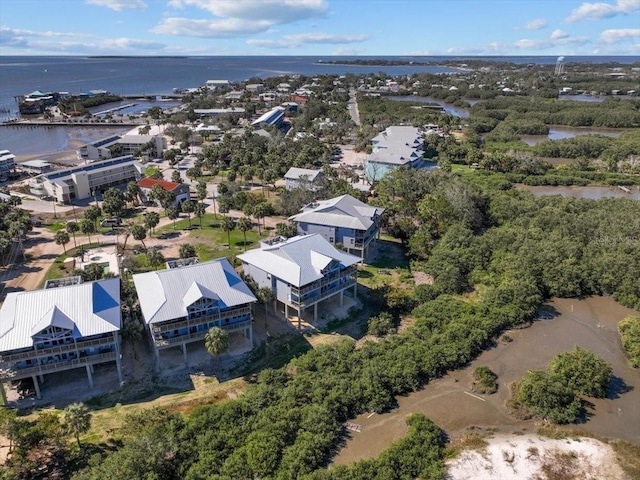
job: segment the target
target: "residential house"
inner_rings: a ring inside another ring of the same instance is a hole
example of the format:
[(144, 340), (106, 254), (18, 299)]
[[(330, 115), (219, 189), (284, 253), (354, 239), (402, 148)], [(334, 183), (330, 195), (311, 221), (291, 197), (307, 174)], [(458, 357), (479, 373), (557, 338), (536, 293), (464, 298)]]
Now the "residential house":
[(194, 114), (200, 118), (210, 118), (217, 117), (223, 115), (232, 115), (239, 116), (244, 115), (245, 109), (241, 107), (232, 107), (228, 108), (221, 108), (199, 109), (194, 109)]
[(300, 213), (292, 216), (288, 219), (295, 223), (300, 234), (319, 234), (332, 245), (341, 244), (346, 251), (356, 255), (363, 261), (369, 256), (371, 244), (379, 233), (380, 224), (380, 217), (384, 210), (383, 208), (371, 206), (349, 195), (344, 195), (332, 199), (314, 202), (304, 207)]
[[(40, 383), (44, 381), (44, 375), (85, 367), (90, 387), (93, 387), (94, 365), (115, 362), (119, 380), (122, 380), (119, 332), (121, 328), (120, 281), (117, 277), (93, 282), (59, 286), (40, 290), (8, 293), (0, 311), (0, 381), (12, 383), (24, 379), (32, 379), (37, 397), (41, 398)], [(4, 398), (5, 393), (2, 385), (1, 391)]]
[(29, 185), (31, 193), (40, 197), (53, 196), (57, 201), (66, 203), (91, 197), (96, 192), (114, 186), (125, 184), (131, 181), (137, 181), (144, 176), (144, 168), (132, 155), (128, 155), (101, 161), (98, 161), (88, 164), (41, 174), (30, 180)]
[(288, 190), (302, 189), (316, 191), (321, 187), (322, 181), (324, 178), (324, 173), (320, 170), (316, 170), (292, 167), (285, 173), (285, 188)]
[(231, 87), (229, 80), (207, 80), (205, 86), (210, 89), (218, 91), (223, 90), (229, 90)]
[(313, 308), (313, 321), (318, 320), (318, 306), (324, 301), (339, 295), (340, 306), (343, 305), (345, 293), (356, 298), (357, 290), (357, 269), (356, 264), (360, 261), (358, 257), (337, 249), (320, 235), (314, 234), (293, 237), (288, 239), (278, 237), (262, 242), (260, 248), (251, 250), (237, 256), (242, 261), (243, 271), (261, 287), (271, 288), (277, 301), (283, 304), (285, 315), (288, 319), (290, 309), (296, 310), (300, 329), (304, 310)]
[(259, 83), (261, 84), (247, 84), (245, 87), (246, 91), (247, 91), (253, 94), (258, 94), (263, 92), (264, 90), (264, 84)]
[(385, 173), (401, 166), (406, 166), (412, 168), (426, 168), (436, 166), (423, 161), (423, 140), (421, 131), (417, 127), (405, 126), (391, 126), (372, 139), (372, 153), (366, 160), (366, 174), (369, 181), (378, 181)]
[(203, 340), (211, 327), (219, 327), (231, 333), (240, 331), (252, 344), (252, 304), (257, 300), (226, 258), (206, 262), (182, 265), (166, 270), (155, 271), (134, 275), (133, 278), (144, 319), (149, 331), (156, 358), (156, 366), (160, 369), (160, 350), (180, 346), (187, 364), (187, 344)]
[(0, 178), (8, 179), (10, 173), (15, 167), (15, 155), (10, 152), (11, 151), (5, 150), (0, 150)]
[(151, 192), (154, 186), (158, 185), (165, 190), (172, 193), (174, 196), (174, 200), (173, 205), (175, 206), (179, 205), (186, 200), (190, 200), (190, 192), (189, 185), (182, 183), (171, 182), (166, 180), (150, 178), (146, 177), (137, 182), (141, 190), (142, 195), (146, 201), (150, 200)]

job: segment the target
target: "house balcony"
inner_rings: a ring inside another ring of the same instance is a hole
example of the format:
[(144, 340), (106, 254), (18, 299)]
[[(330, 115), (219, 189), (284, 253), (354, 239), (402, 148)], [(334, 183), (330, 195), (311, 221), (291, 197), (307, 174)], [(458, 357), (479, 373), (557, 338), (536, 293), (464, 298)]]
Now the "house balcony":
[[(240, 331), (251, 326), (251, 307), (247, 306), (228, 310), (214, 314), (174, 322), (164, 323), (160, 325), (152, 325), (151, 330), (154, 343), (157, 348), (163, 348), (201, 340), (206, 336), (208, 329), (198, 330), (199, 326), (210, 324), (216, 322), (217, 326), (228, 332)], [(186, 329), (188, 333), (169, 337), (166, 333)], [(230, 322), (235, 317), (241, 318), (246, 316), (247, 318)], [(223, 323), (229, 318), (230, 323)]]
[(115, 340), (112, 336), (89, 340), (79, 341), (63, 345), (45, 348), (38, 348), (13, 354), (8, 354), (0, 355), (0, 369), (3, 368), (3, 364), (8, 364), (28, 360), (35, 360), (44, 357), (50, 357), (67, 353), (79, 352), (88, 348), (93, 348), (105, 345), (113, 344)]
[(357, 280), (355, 276), (347, 279), (347, 281), (325, 290), (321, 290), (318, 295), (309, 296), (300, 301), (295, 295), (291, 294), (291, 304), (295, 307), (306, 308), (314, 304), (326, 299), (343, 290), (345, 290), (355, 285)]
[(357, 273), (357, 267), (351, 266), (343, 270), (338, 273), (331, 274), (327, 276), (323, 277), (323, 279), (319, 280), (301, 288), (291, 287), (291, 294), (299, 297), (304, 295), (310, 292), (321, 288), (334, 282), (339, 279), (353, 276), (355, 281), (355, 276)]
[(0, 366), (0, 380), (17, 380), (30, 377), (34, 375), (41, 375), (55, 372), (64, 371), (84, 366), (113, 361), (117, 360), (118, 352), (114, 351), (101, 354), (85, 356), (66, 361), (55, 361), (27, 368), (17, 369), (6, 368), (4, 365)]

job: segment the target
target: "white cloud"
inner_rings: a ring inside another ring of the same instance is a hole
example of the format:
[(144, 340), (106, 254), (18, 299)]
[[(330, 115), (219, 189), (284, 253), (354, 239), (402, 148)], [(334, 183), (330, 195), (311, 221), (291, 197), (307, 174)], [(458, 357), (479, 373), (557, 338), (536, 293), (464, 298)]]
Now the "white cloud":
[(555, 29), (551, 34), (550, 38), (553, 40), (563, 39), (569, 37), (569, 34), (559, 29)]
[(604, 3), (584, 3), (579, 7), (573, 10), (569, 16), (564, 21), (568, 23), (573, 23), (584, 20), (596, 20), (613, 17), (619, 15), (628, 15), (633, 13), (640, 12), (640, 1), (636, 0), (617, 0), (616, 4)]
[(121, 11), (126, 9), (139, 10), (143, 10), (147, 8), (147, 6), (144, 0), (86, 0), (86, 3), (89, 4), (109, 8), (115, 11)]
[(208, 0), (173, 0), (170, 5), (181, 8), (188, 6), (194, 6), (208, 12), (217, 17), (262, 20), (280, 24), (323, 15), (328, 11), (327, 0)]
[(236, 18), (222, 20), (194, 19), (173, 17), (164, 19), (162, 22), (151, 30), (152, 33), (178, 36), (184, 36), (214, 38), (229, 38), (264, 32), (269, 29), (270, 24), (264, 21), (251, 22)]
[(250, 39), (246, 41), (246, 44), (263, 48), (286, 48), (297, 47), (306, 44), (332, 44), (336, 45), (357, 43), (365, 41), (369, 38), (367, 35), (339, 35), (323, 33), (308, 33), (304, 34), (296, 34), (286, 35), (277, 40), (259, 39)]
[(163, 43), (129, 38), (118, 38), (116, 39), (107, 39), (98, 43), (97, 48), (106, 50), (115, 49), (119, 51), (124, 50), (155, 50), (162, 49), (166, 46)]
[(547, 23), (545, 19), (535, 19), (525, 24), (522, 28), (526, 30), (539, 30), (544, 28), (547, 27)]
[(611, 29), (603, 31), (600, 36), (601, 41), (607, 44), (619, 43), (620, 42), (640, 39), (640, 28), (638, 29)]

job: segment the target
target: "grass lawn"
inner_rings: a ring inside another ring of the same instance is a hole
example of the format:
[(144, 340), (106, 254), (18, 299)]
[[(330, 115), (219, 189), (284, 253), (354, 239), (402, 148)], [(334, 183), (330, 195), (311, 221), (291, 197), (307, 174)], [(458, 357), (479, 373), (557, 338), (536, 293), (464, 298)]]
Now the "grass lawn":
[[(262, 231), (260, 236), (256, 228), (246, 232), (246, 246), (244, 242), (244, 233), (237, 229), (232, 231), (228, 234), (219, 227), (224, 217), (220, 215), (215, 215), (207, 213), (202, 218), (202, 228), (199, 227), (200, 221), (197, 217), (191, 218), (191, 229), (187, 218), (176, 222), (176, 231), (190, 229), (189, 238), (195, 246), (200, 261), (207, 261), (215, 258), (232, 257), (245, 251), (258, 246), (258, 240), (269, 237), (269, 232)], [(169, 234), (174, 231), (172, 223), (157, 230), (156, 235)]]
[(86, 249), (99, 247), (99, 242), (89, 243), (78, 245), (78, 248), (68, 247), (67, 245), (67, 253), (57, 257), (53, 264), (49, 269), (39, 288), (43, 288), (47, 280), (69, 277), (71, 274), (72, 270), (66, 269), (63, 262), (67, 258), (77, 256), (82, 248)]

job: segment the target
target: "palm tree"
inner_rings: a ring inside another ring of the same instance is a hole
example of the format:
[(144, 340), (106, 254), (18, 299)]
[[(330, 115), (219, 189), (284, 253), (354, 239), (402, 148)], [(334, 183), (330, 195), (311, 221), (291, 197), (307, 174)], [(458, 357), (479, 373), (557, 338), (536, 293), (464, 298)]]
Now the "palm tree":
[(187, 214), (188, 215), (189, 227), (191, 227), (191, 213), (193, 213), (195, 209), (193, 202), (189, 200), (186, 200), (182, 202), (181, 207), (182, 212)]
[(81, 229), (76, 221), (68, 221), (66, 225), (66, 229), (71, 235), (72, 233), (74, 244), (74, 248), (77, 248), (76, 238), (75, 233), (79, 231)]
[(240, 229), (243, 233), (243, 239), (244, 251), (246, 252), (247, 243), (246, 236), (246, 232), (252, 229), (252, 223), (249, 217), (245, 216), (243, 216), (238, 220), (238, 224), (237, 224), (239, 231)]
[(225, 216), (222, 222), (221, 227), (223, 231), (227, 232), (229, 248), (231, 248), (230, 237), (230, 232), (234, 230), (235, 228), (235, 222), (232, 217)]
[(202, 217), (205, 213), (205, 205), (201, 202), (197, 202), (195, 205), (194, 213), (199, 219), (199, 227), (201, 230), (202, 224)]
[(88, 236), (89, 241), (89, 245), (91, 245), (91, 234), (95, 234), (97, 230), (95, 223), (90, 219), (88, 218), (84, 218), (80, 223), (80, 229), (84, 234)]
[(147, 248), (144, 242), (144, 240), (146, 237), (146, 227), (141, 224), (137, 224), (132, 226), (131, 230), (131, 234), (135, 240), (140, 241), (142, 244), (146, 252)]
[(155, 227), (159, 224), (160, 218), (159, 214), (156, 212), (148, 212), (145, 218), (145, 224), (151, 235), (151, 233), (155, 233)]
[(205, 346), (207, 350), (211, 355), (215, 355), (216, 357), (217, 368), (219, 368), (219, 357), (222, 353), (226, 352), (229, 346), (229, 336), (227, 331), (219, 327), (211, 327), (205, 336)]
[(77, 441), (79, 449), (81, 447), (80, 440), (80, 434), (85, 433), (89, 430), (91, 422), (91, 413), (85, 404), (81, 403), (74, 403), (67, 406), (64, 410), (63, 416), (66, 424), (71, 433), (73, 433)]
[(59, 245), (62, 245), (64, 250), (65, 256), (66, 254), (66, 244), (70, 241), (70, 237), (68, 233), (64, 230), (60, 230), (56, 232), (54, 239), (55, 239), (55, 243)]
[(168, 218), (173, 221), (173, 228), (175, 231), (175, 227), (176, 219), (180, 217), (179, 216), (180, 213), (176, 206), (169, 206), (171, 207), (167, 208), (166, 213)]
[(195, 247), (191, 244), (186, 243), (186, 244), (181, 245), (179, 249), (179, 256), (181, 259), (195, 257), (196, 255), (196, 251)]
[(157, 250), (153, 249), (147, 253), (147, 259), (149, 264), (154, 270), (158, 267), (164, 263), (165, 259), (161, 252)]

